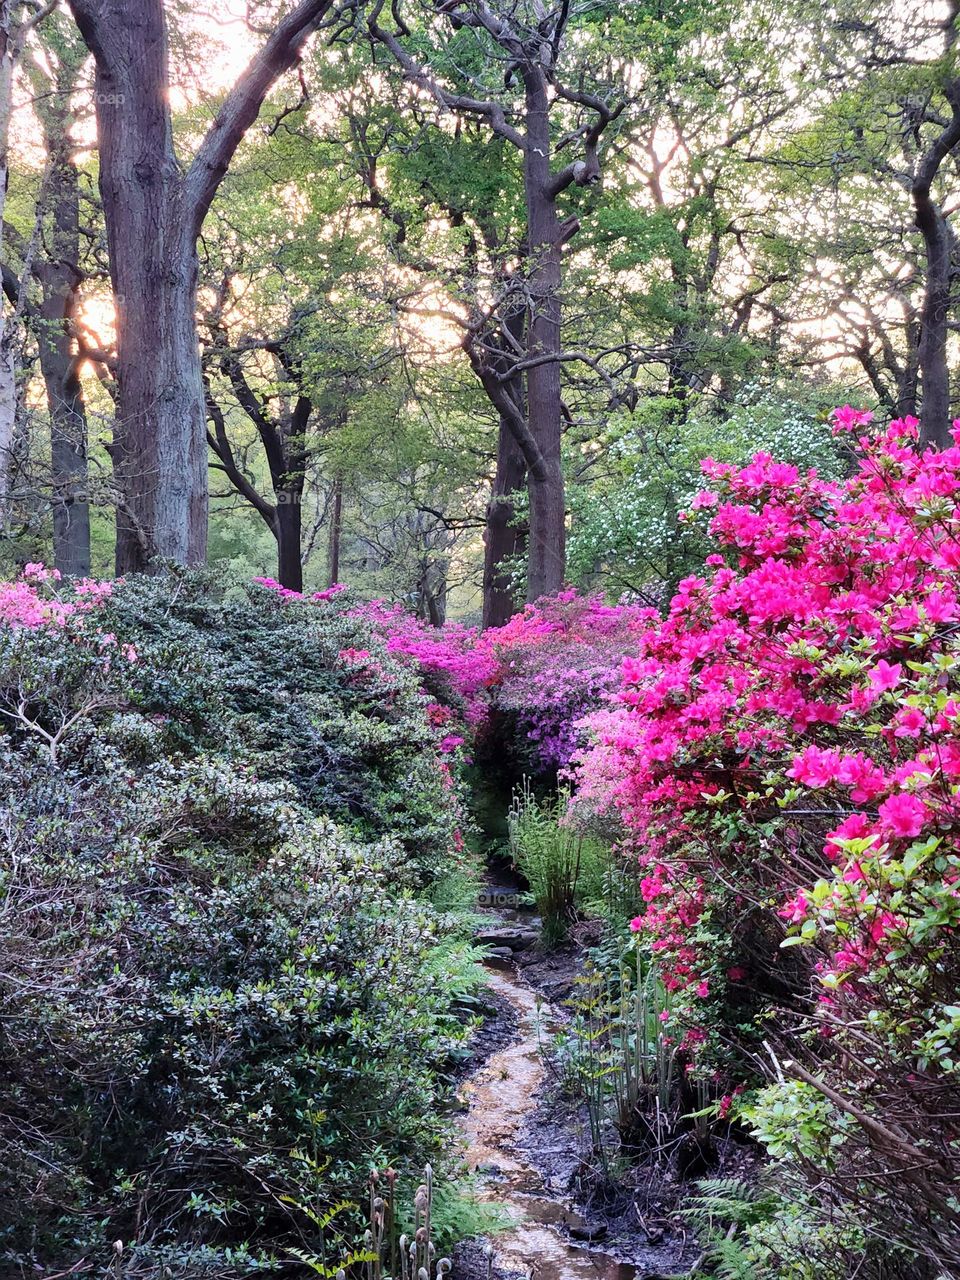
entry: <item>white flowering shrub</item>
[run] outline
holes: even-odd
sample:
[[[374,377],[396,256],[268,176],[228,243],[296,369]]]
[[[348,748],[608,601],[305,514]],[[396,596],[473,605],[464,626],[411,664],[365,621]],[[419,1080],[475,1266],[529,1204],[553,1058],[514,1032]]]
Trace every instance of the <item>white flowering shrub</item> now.
[[[634,412],[611,420],[589,483],[571,486],[572,526],[568,549],[570,581],[581,587],[602,587],[613,593],[630,592],[655,603],[668,598],[677,581],[702,563],[706,549],[701,525],[688,525],[683,518],[703,481],[700,463],[707,457],[742,465],[760,451],[804,469],[816,468],[822,476],[838,478],[845,463],[826,421],[826,411],[838,402],[836,396],[786,395],[747,388],[738,403],[720,411],[715,398],[700,397],[689,407],[663,397],[643,401]]]

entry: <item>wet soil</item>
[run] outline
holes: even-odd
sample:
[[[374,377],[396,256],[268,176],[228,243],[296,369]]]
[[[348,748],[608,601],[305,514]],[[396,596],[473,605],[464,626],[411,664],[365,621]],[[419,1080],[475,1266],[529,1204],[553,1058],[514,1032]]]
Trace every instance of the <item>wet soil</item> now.
[[[625,1187],[615,1191],[591,1164],[588,1124],[583,1110],[564,1099],[555,1087],[544,1050],[567,1016],[560,1003],[569,995],[579,968],[580,948],[575,941],[559,952],[522,951],[511,960],[497,959],[488,966],[488,987],[503,1026],[498,1032],[489,1031],[483,1063],[464,1083],[461,1092],[466,1109],[460,1120],[468,1167],[482,1178],[482,1197],[506,1211],[515,1223],[490,1241],[493,1252],[490,1273],[499,1280],[518,1277],[540,1280],[640,1280],[684,1272],[697,1255],[668,1214],[669,1192],[661,1208],[645,1204],[646,1217],[638,1216],[636,1192]],[[454,1260],[456,1280],[485,1280],[489,1266],[484,1241],[464,1241]],[[520,912],[501,910],[500,915],[516,919]]]

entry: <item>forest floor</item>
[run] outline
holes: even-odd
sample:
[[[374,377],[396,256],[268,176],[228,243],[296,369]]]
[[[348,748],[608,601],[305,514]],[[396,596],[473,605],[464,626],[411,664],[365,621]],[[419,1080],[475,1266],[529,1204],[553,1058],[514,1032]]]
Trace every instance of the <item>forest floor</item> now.
[[[685,1231],[678,1209],[683,1190],[669,1170],[651,1167],[620,1170],[617,1179],[605,1175],[593,1154],[588,1114],[559,1084],[553,1054],[553,1038],[571,1015],[565,1006],[583,965],[584,949],[592,940],[587,926],[559,950],[540,949],[535,916],[518,906],[491,905],[482,909],[491,923],[477,935],[492,951],[487,967],[490,1002],[496,1010],[475,1041],[476,1067],[461,1086],[465,1107],[460,1126],[467,1148],[467,1165],[480,1176],[480,1197],[504,1211],[513,1224],[489,1239],[473,1239],[459,1245],[454,1261],[455,1280],[487,1280],[487,1244],[493,1247],[491,1274],[497,1280],[531,1277],[541,1280],[646,1280],[687,1272],[700,1251]],[[490,886],[485,898],[493,903],[512,901],[513,885]]]

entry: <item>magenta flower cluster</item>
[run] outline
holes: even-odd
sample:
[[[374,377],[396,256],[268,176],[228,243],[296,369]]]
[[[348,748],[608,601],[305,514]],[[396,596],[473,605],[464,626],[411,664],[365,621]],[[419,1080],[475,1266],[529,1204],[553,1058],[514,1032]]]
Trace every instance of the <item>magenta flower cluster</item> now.
[[[759,454],[745,468],[705,462],[709,487],[694,505],[707,517],[719,552],[709,557],[705,574],[682,581],[665,619],[650,617],[624,663],[615,704],[588,719],[593,745],[577,758],[578,806],[618,813],[642,864],[644,911],[632,924],[658,955],[668,986],[698,994],[719,968],[718,956],[703,952],[704,920],[734,915],[771,896],[787,935],[784,943],[811,946],[822,1005],[835,1018],[838,1002],[877,1006],[879,985],[890,1003],[927,1011],[913,1020],[897,1005],[897,1024],[919,1055],[936,1014],[930,991],[943,982],[944,947],[960,923],[960,449],[919,449],[917,421],[909,417],[872,431],[870,413],[845,407],[833,415],[837,431],[853,432],[851,477],[834,484]]]

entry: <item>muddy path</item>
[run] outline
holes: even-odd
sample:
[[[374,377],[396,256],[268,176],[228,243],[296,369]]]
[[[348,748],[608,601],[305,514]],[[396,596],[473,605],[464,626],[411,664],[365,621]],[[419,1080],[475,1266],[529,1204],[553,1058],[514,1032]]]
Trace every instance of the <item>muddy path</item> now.
[[[510,1008],[512,1033],[507,1044],[494,1050],[460,1089],[467,1108],[460,1121],[468,1167],[481,1175],[481,1197],[506,1211],[513,1223],[493,1238],[493,1276],[549,1280],[646,1280],[683,1271],[681,1247],[639,1243],[639,1236],[620,1249],[621,1241],[591,1244],[594,1228],[577,1213],[572,1198],[548,1189],[543,1176],[543,1148],[557,1137],[548,1124],[540,1125],[543,1098],[550,1084],[542,1050],[563,1020],[562,1012],[543,1002],[537,992],[511,962],[501,957],[487,965],[487,981],[497,1005]],[[456,1274],[466,1280],[484,1280],[487,1265],[479,1248],[468,1249]]]

